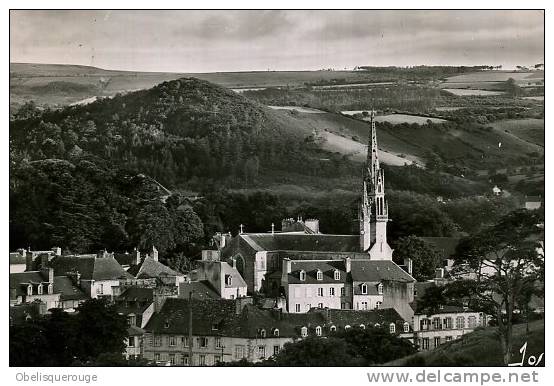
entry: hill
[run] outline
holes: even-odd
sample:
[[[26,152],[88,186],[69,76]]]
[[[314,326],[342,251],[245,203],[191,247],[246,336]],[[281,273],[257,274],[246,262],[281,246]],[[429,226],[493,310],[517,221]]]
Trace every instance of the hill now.
[[[408,365],[423,366],[503,366],[503,353],[494,327],[488,327],[465,335],[460,339],[446,343],[436,349],[416,354],[387,363],[386,366],[404,366]],[[512,354],[513,362],[521,361],[520,347],[527,342],[527,358],[532,355],[537,358],[545,351],[544,332],[544,320],[530,322],[530,332],[527,336],[525,324],[514,325],[514,341]],[[544,365],[544,359],[540,365]]]

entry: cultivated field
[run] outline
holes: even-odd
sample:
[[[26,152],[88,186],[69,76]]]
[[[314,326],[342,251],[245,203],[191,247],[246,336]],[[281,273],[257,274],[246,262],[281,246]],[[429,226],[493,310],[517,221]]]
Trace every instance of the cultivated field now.
[[[504,94],[504,92],[479,89],[454,88],[444,88],[443,91],[445,91],[457,96],[493,96],[500,95]]]
[[[545,141],[545,126],[544,119],[530,119],[517,119],[494,122],[491,126],[497,130],[509,133],[523,140],[541,147],[544,147]]]
[[[388,122],[392,124],[410,123],[421,124],[419,125],[427,124],[429,120],[434,123],[441,123],[446,122],[444,119],[429,117],[407,114],[390,114],[386,115],[375,115],[375,122]],[[341,111],[342,114],[351,116],[354,115],[362,113],[361,109],[356,111]],[[368,121],[371,119],[368,117],[364,117],[363,120]]]

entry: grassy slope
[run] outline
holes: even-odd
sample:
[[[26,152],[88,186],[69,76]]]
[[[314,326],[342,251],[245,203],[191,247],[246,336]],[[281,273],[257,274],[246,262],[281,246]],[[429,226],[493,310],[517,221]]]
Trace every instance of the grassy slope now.
[[[497,329],[489,327],[466,335],[462,338],[442,345],[438,348],[427,352],[423,352],[387,363],[388,366],[403,366],[415,356],[422,356],[425,360],[425,365],[443,365],[445,358],[451,358],[455,356],[468,358],[468,366],[472,365],[485,366],[503,366],[502,352],[499,340],[495,333]],[[513,362],[517,362],[521,360],[519,352],[520,347],[526,342],[528,343],[527,350],[527,358],[532,355],[538,357],[545,349],[544,320],[530,322],[530,333],[528,337],[526,334],[525,324],[519,324],[514,326]]]
[[[535,144],[543,148],[545,143],[545,126],[544,119],[519,119],[517,120],[507,120],[494,122],[491,126],[498,130],[510,133],[519,138],[532,144]]]

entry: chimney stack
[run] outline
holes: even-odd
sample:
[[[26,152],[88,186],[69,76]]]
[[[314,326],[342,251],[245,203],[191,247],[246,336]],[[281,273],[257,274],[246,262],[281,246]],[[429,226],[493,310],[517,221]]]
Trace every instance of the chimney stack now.
[[[350,257],[346,257],[344,260],[345,264],[345,269],[346,273],[352,272],[351,271],[351,259]]]
[[[152,253],[151,257],[156,261],[158,261],[158,251],[155,247],[154,245],[152,248]]]
[[[133,265],[139,265],[141,262],[141,256],[140,251],[139,249],[135,247],[134,250],[135,257]]]
[[[61,248],[59,247],[53,247],[52,250],[55,256],[61,256],[62,254]]]
[[[413,271],[413,260],[410,258],[405,258],[404,260],[404,264],[406,267],[407,273],[411,275],[412,275]]]
[[[32,271],[33,269],[33,254],[30,250],[26,252],[26,271]]]
[[[273,222],[271,225],[271,234],[273,235],[275,231],[275,226]]]

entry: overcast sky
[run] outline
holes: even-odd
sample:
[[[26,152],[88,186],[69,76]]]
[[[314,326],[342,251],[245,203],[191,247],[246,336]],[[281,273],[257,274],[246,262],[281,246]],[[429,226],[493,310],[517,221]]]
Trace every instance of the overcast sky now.
[[[10,58],[12,62],[57,63],[91,65],[107,69],[184,72],[238,71],[253,70],[311,70],[323,68],[350,69],[357,65],[473,65],[484,64],[510,66],[544,63],[544,20],[542,11],[10,11]]]

